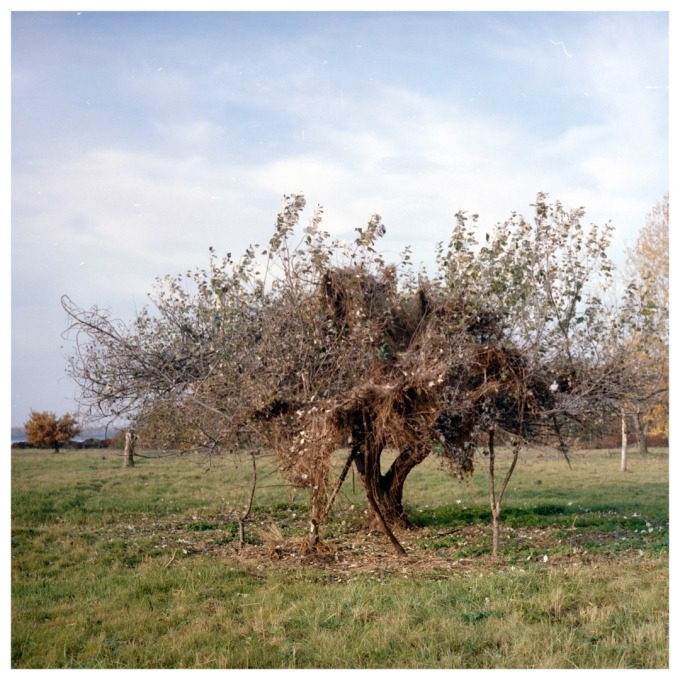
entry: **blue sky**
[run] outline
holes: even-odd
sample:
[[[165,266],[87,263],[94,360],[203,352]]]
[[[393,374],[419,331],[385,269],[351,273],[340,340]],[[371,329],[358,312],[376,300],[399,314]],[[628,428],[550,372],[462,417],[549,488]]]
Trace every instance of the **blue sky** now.
[[[620,263],[652,207],[669,188],[669,66],[668,14],[664,12],[326,12],[320,13],[16,12],[11,21],[11,256],[12,272],[11,423],[20,426],[33,410],[74,411],[74,387],[65,376],[65,318],[59,302],[63,293],[85,308],[97,304],[126,321],[145,303],[155,277],[205,266],[209,247],[238,254],[250,243],[267,241],[284,193],[303,191],[310,207],[324,205],[325,227],[341,238],[379,212],[388,230],[382,247],[395,254],[411,243],[417,259],[427,262],[437,241],[445,241],[459,208],[477,214],[486,230],[515,211],[527,214],[538,190],[571,207],[586,206],[588,221],[615,224],[614,258]]]

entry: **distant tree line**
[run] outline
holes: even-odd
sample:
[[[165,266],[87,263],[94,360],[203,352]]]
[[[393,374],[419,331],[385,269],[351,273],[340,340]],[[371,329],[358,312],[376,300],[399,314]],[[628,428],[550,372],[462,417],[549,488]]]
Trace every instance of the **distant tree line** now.
[[[110,448],[114,445],[111,439],[104,439],[89,438],[82,440],[69,440],[60,444],[58,449],[55,452],[66,450],[93,449],[105,449]],[[11,443],[11,449],[53,449],[53,446],[41,445],[33,445],[26,441],[20,441]]]

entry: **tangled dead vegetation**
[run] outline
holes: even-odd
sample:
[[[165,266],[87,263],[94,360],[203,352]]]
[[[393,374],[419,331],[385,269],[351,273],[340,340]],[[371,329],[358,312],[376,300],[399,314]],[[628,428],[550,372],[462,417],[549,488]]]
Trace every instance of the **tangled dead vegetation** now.
[[[494,442],[506,442],[517,455],[524,444],[554,445],[566,453],[567,442],[586,428],[599,427],[641,384],[626,338],[646,320],[633,288],[617,308],[615,324],[596,287],[608,284],[613,266],[607,256],[611,228],[582,228],[583,209],[570,211],[538,194],[533,223],[515,214],[478,243],[476,219],[458,212],[448,245],[435,248],[436,272],[413,271],[407,250],[398,265],[387,264],[375,248],[386,229],[376,214],[352,243],[333,241],[321,228],[321,208],[315,211],[308,227],[295,236],[306,201],[302,195],[286,196],[268,247],[250,246],[239,261],[211,256],[209,268],[186,274],[195,283],[196,295],[189,294],[183,277],[166,278],[154,299],[156,312],[142,311],[128,328],[98,309],[80,310],[67,298],[63,300],[78,347],[69,365],[87,409],[112,418],[128,417],[149,429],[155,438],[181,440],[183,448],[210,452],[274,450],[281,470],[293,485],[310,489],[309,551],[319,546],[319,527],[326,521],[348,469],[356,470],[366,495],[373,526],[380,528],[400,555],[407,554],[392,530],[409,527],[403,501],[404,483],[412,469],[433,453],[440,456],[454,475],[463,478],[473,473],[476,450],[486,451],[492,487]],[[334,451],[346,447],[350,449],[340,477],[333,479],[329,462]],[[493,495],[492,514],[497,519],[508,476]],[[381,457],[388,448],[398,452],[388,469],[381,468]]]
[[[312,573],[320,571],[339,581],[346,581],[359,577],[389,577],[437,578],[443,575],[479,573],[491,569],[518,569],[538,563],[547,568],[603,562],[610,563],[614,560],[634,561],[641,559],[640,550],[590,551],[582,546],[597,543],[604,546],[622,541],[620,532],[591,534],[579,532],[565,544],[560,535],[564,531],[549,528],[505,529],[516,553],[521,552],[522,557],[515,557],[511,562],[495,559],[488,551],[489,530],[476,524],[443,531],[432,527],[398,530],[398,536],[406,551],[404,556],[397,555],[379,535],[365,527],[320,540],[314,552],[310,551],[306,540],[297,533],[292,534],[270,521],[252,528],[253,540],[240,546],[236,540],[224,541],[224,532],[218,530],[196,531],[187,530],[187,522],[177,518],[176,522],[132,526],[128,524],[106,526],[106,535],[116,539],[139,540],[152,544],[161,557],[165,568],[178,568],[184,560],[205,555],[228,561],[254,571],[285,568],[293,570],[308,569]],[[443,541],[451,543],[450,547],[431,547]]]
[[[282,470],[295,485],[312,488],[312,526],[324,521],[332,491],[329,460],[334,451],[345,446],[353,447],[348,464],[354,464],[365,488],[376,526],[406,525],[402,501],[403,483],[410,470],[430,453],[434,444],[454,475],[463,478],[472,473],[475,450],[485,445],[489,427],[523,440],[559,438],[556,422],[543,416],[556,403],[546,375],[529,368],[522,354],[503,341],[497,318],[490,313],[469,318],[451,295],[435,294],[424,284],[408,297],[398,292],[394,269],[385,267],[379,276],[359,267],[327,270],[320,281],[317,316],[323,320],[324,336],[318,340],[323,358],[331,354],[344,369],[336,371],[333,389],[321,390],[311,396],[304,393],[304,379],[296,390],[278,394],[264,412]],[[380,468],[381,453],[388,448],[401,452],[386,475]],[[312,546],[319,534],[313,529]]]

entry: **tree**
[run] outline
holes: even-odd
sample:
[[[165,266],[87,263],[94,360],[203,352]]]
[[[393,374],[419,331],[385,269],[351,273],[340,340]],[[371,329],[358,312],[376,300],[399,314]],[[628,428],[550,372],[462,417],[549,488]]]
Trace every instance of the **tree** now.
[[[81,309],[65,296],[62,303],[70,318],[68,333],[75,343],[68,370],[78,385],[83,409],[90,415],[162,422],[165,413],[174,413],[173,437],[180,429],[186,443],[203,450],[274,450],[281,469],[294,484],[311,490],[309,546],[313,548],[344,477],[353,465],[362,482],[374,522],[385,532],[397,551],[404,551],[391,529],[407,521],[403,503],[404,483],[412,469],[435,451],[460,479],[472,473],[478,448],[486,451],[492,488],[496,442],[508,442],[517,456],[527,442],[555,446],[566,455],[568,441],[592,424],[620,410],[621,399],[635,384],[630,348],[625,340],[637,301],[635,288],[627,288],[615,315],[603,296],[613,281],[613,267],[606,253],[613,227],[582,226],[583,208],[570,211],[539,193],[532,222],[516,214],[477,241],[477,217],[459,213],[448,244],[437,246],[435,273],[414,269],[408,247],[397,264],[386,263],[376,248],[386,229],[376,214],[350,244],[334,240],[321,228],[322,210],[317,208],[301,234],[299,224],[306,200],[300,195],[287,196],[267,248],[251,245],[240,260],[218,259],[211,248],[209,268],[158,280],[151,308],[144,308],[129,326],[97,308]],[[331,480],[330,455],[341,447],[349,450],[340,480]],[[509,474],[499,494],[490,493],[496,521]],[[384,473],[380,464],[386,451],[395,452],[392,464]]]
[[[125,468],[134,467],[135,441],[136,443],[137,436],[134,430],[127,430],[125,433],[124,460],[123,465]]]
[[[38,412],[31,410],[28,421],[24,425],[27,443],[37,448],[51,447],[58,454],[60,445],[68,441],[80,433],[80,429],[73,415],[65,414],[59,418],[52,412]]]
[[[639,327],[629,340],[635,347],[641,379],[642,392],[631,396],[626,413],[631,417],[641,453],[647,451],[646,441],[647,433],[668,435],[669,421],[668,391],[669,387],[669,195],[665,194],[662,200],[657,203],[648,215],[644,226],[640,231],[633,248],[627,251],[627,277],[637,286],[641,299]]]

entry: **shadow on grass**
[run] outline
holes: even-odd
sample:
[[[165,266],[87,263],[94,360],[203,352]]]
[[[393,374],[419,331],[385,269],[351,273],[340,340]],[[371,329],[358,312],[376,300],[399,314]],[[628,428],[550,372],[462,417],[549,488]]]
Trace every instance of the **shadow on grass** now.
[[[506,526],[516,528],[541,528],[570,526],[583,528],[588,527],[597,528],[602,531],[615,530],[641,531],[646,528],[646,521],[642,517],[624,514],[620,509],[610,504],[594,505],[588,508],[564,504],[539,504],[529,507],[521,507],[509,506],[501,511],[501,522]],[[459,526],[482,525],[488,526],[491,521],[491,510],[483,506],[472,506],[462,507],[457,504],[423,509],[410,514],[411,523],[417,527],[431,527],[454,528]]]
[[[456,504],[423,509],[412,514],[411,520],[414,525],[419,527],[436,526],[451,526],[478,524],[488,524],[491,520],[491,510],[483,506],[470,506],[462,507]],[[505,522],[510,523],[517,523],[522,526],[532,526],[538,522],[542,524],[549,523],[557,516],[575,515],[573,510],[566,506],[550,504],[546,504],[527,508],[514,507],[510,506],[502,510],[502,515]]]

